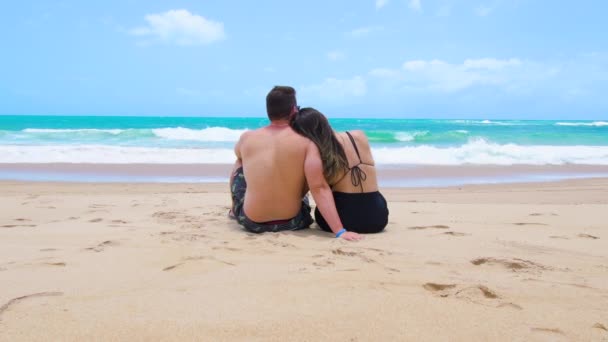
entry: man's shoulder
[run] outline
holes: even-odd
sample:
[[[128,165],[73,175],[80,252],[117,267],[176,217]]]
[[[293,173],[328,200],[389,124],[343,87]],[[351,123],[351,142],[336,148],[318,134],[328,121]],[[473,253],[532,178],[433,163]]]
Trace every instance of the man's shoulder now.
[[[290,136],[293,140],[296,143],[304,149],[306,149],[309,144],[315,144],[310,139],[304,136],[299,134],[296,132],[292,130]]]
[[[242,133],[240,139],[241,143],[246,143],[246,141],[256,142],[263,141],[268,143],[272,143],[273,141],[282,143],[283,144],[297,144],[303,147],[311,140],[299,134],[289,127],[285,128],[283,131],[279,132],[269,130],[265,127],[257,129],[251,130]]]
[[[250,130],[246,130],[242,133],[241,134],[239,139],[242,141],[250,137],[257,135],[261,129],[259,127],[258,129]]]

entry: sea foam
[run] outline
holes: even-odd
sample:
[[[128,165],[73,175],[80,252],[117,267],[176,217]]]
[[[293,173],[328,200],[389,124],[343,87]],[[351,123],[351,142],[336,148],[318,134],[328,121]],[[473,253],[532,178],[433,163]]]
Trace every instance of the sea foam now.
[[[193,129],[179,127],[175,128],[168,128],[152,129],[153,133],[157,136],[165,139],[176,140],[207,141],[225,142],[238,141],[241,134],[248,130],[243,130],[231,129],[223,127],[211,127],[203,129]]]
[[[233,129],[222,127],[211,127],[199,129],[176,127],[169,127],[165,128],[150,129],[142,128],[116,129],[97,129],[93,128],[73,129],[49,129],[29,128],[18,131],[0,131],[0,137],[7,140],[14,139],[37,141],[55,141],[60,144],[64,142],[83,141],[89,143],[97,142],[101,144],[109,143],[113,144],[128,143],[136,139],[144,140],[148,139],[152,145],[152,139],[167,141],[219,142],[236,142],[239,138],[247,129]]]
[[[601,121],[598,121],[594,122],[558,122],[554,125],[561,126],[584,126],[599,127],[603,127],[608,126],[608,122]]]
[[[585,164],[608,165],[608,146],[554,146],[544,145],[528,146],[513,144],[499,144],[488,142],[482,139],[473,139],[459,146],[449,147],[440,147],[428,145],[392,147],[376,147],[372,149],[376,164],[447,165],[480,164],[493,165],[506,165],[525,164],[540,165]],[[120,164],[141,163],[168,164],[233,163],[235,158],[232,148],[173,148],[133,147],[98,145],[59,145],[31,146],[9,145],[0,147],[0,163],[116,163]]]

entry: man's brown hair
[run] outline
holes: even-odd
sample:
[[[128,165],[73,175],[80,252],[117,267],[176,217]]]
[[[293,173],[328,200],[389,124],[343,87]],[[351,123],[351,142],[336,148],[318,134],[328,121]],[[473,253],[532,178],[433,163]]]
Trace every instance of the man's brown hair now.
[[[266,98],[266,103],[267,113],[270,120],[288,119],[294,106],[296,105],[296,93],[294,88],[289,86],[274,86],[268,94]]]

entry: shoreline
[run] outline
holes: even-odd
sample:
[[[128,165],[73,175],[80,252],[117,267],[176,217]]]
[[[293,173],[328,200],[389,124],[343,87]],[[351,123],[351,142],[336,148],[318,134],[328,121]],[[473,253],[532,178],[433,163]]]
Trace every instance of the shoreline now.
[[[232,164],[96,164],[48,163],[0,163],[0,181],[102,183],[227,183]],[[380,186],[405,188],[414,187],[437,187],[476,184],[529,183],[555,181],[571,179],[608,178],[608,165],[502,165],[408,165],[382,164],[377,166],[378,177]]]

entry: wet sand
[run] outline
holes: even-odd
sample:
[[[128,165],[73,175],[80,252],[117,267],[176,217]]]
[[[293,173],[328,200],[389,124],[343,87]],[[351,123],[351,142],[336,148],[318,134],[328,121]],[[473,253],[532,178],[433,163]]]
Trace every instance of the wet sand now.
[[[485,183],[524,182],[533,182],[579,178],[608,177],[608,165],[459,165],[377,165],[380,184],[389,187],[422,187]],[[66,163],[40,164],[0,163],[0,180],[40,181],[113,182],[176,182],[180,183],[191,182],[225,182],[233,165],[227,164],[74,164]]]

